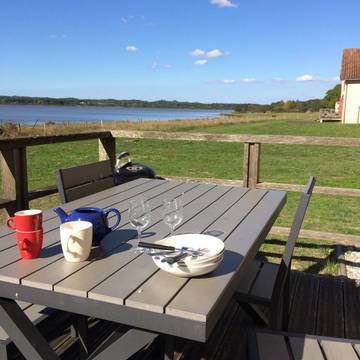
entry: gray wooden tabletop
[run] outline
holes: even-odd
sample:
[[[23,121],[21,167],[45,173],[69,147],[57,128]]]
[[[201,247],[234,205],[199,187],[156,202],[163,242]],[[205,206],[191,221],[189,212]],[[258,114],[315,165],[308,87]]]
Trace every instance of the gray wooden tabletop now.
[[[21,260],[16,246],[14,234],[3,227],[0,231],[0,296],[35,303],[90,316],[110,320],[153,331],[200,341],[206,341],[248,265],[255,256],[259,248],[286,201],[286,193],[278,191],[238,188],[185,182],[139,179],[72,202],[62,206],[66,211],[81,206],[114,207],[120,210],[122,217],[120,226],[103,240],[101,246],[93,249],[88,261],[77,263],[69,263],[64,260],[60,244],[59,221],[53,210],[44,211],[44,241],[41,257],[33,260]],[[184,218],[176,233],[204,233],[216,235],[224,241],[226,250],[223,261],[215,271],[202,277],[188,279],[173,276],[157,268],[149,255],[135,253],[129,250],[136,241],[136,233],[129,223],[128,214],[129,199],[136,197],[148,198],[152,209],[152,222],[144,232],[147,241],[153,241],[168,236],[168,228],[162,221],[162,200],[167,197],[176,197],[184,192]]]

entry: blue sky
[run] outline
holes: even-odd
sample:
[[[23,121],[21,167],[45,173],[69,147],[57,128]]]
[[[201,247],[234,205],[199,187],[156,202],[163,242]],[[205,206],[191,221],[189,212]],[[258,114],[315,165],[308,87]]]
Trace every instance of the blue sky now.
[[[249,102],[266,103],[279,100],[323,97],[325,92],[338,82],[342,49],[348,47],[360,47],[359,0],[346,0],[342,2],[330,0],[182,0],[63,0],[59,1],[31,0],[2,0],[0,10],[0,94],[61,97],[103,98],[216,102]]]

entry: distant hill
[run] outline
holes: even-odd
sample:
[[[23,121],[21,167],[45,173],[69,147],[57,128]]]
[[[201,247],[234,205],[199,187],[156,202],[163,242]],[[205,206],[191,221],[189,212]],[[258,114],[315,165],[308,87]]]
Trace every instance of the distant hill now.
[[[213,103],[186,102],[162,100],[154,101],[132,100],[100,99],[55,98],[45,97],[9,96],[0,96],[0,104],[23,105],[47,105],[70,106],[108,106],[131,107],[156,108],[179,108],[202,109],[215,109],[234,110],[238,112],[268,112],[266,111],[281,112],[297,111],[301,112],[312,111],[317,111],[321,108],[333,108],[336,100],[340,97],[340,85],[337,85],[328,91],[323,99],[312,99],[304,101],[294,100],[274,102],[268,105],[257,104]]]

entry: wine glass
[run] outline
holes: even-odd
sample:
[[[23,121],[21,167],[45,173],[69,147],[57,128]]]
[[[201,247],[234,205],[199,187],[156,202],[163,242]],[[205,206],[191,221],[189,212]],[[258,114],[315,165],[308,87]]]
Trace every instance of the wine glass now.
[[[164,199],[163,202],[163,221],[169,226],[171,235],[173,235],[175,228],[180,224],[183,219],[183,204],[182,197],[177,197],[179,198],[168,199]]]
[[[129,219],[132,226],[136,228],[137,232],[138,243],[140,243],[142,230],[150,224],[151,218],[151,209],[149,201],[142,199],[134,199],[130,201],[129,214]],[[143,250],[137,246],[136,251]]]

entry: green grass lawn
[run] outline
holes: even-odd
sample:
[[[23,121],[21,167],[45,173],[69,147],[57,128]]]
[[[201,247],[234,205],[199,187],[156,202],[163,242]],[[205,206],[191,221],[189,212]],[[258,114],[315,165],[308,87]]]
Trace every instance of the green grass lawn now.
[[[232,123],[214,126],[196,127],[196,126],[189,128],[183,127],[176,130],[180,131],[201,132],[206,132],[224,134],[237,134],[278,135],[309,136],[349,137],[360,137],[360,126],[348,125],[350,124],[345,125],[338,123],[322,123],[306,120],[275,120],[271,121],[267,120],[257,120],[259,121],[230,124]]]
[[[232,143],[222,143],[178,141],[140,140],[117,139],[117,150],[127,150],[133,155],[133,159],[152,165],[158,174],[172,176],[183,176],[209,178],[242,179],[242,163],[243,149],[242,144]],[[310,151],[309,147],[301,146],[292,147],[268,145],[263,147],[261,180],[304,184],[311,173],[319,177],[318,185],[359,187],[360,163],[360,151],[356,152],[357,169],[351,169],[350,164],[354,163],[350,148],[341,149],[336,155],[337,161],[333,161],[334,155],[327,152],[321,157],[318,151]],[[98,154],[96,139],[78,142],[36,146],[28,147],[29,189],[35,189],[55,184],[54,172],[57,168],[74,166],[96,161]],[[358,220],[358,211],[360,199],[353,197],[337,197],[314,193],[303,228],[307,229],[360,235],[360,224]],[[299,193],[289,193],[286,207],[282,212],[277,222],[278,226],[290,226],[297,203]],[[33,206],[37,205],[44,208],[56,205],[57,195],[48,198],[32,201]]]
[[[135,161],[143,162],[152,166],[160,175],[228,179],[242,179],[243,143],[229,143],[153,140],[117,139],[117,152],[129,151]],[[261,181],[305,184],[310,175],[317,175],[318,185],[327,186],[360,188],[360,148],[346,148],[326,146],[310,146],[268,145],[262,145],[260,172]],[[54,171],[59,168],[74,166],[96,161],[98,157],[98,148],[97,139],[79,142],[34,146],[28,148],[29,189],[36,189],[55,184]],[[322,124],[316,123],[307,116],[303,119],[280,120],[258,119],[256,121],[224,125],[195,127],[174,127],[175,130],[199,132],[298,135],[360,137],[360,127],[326,123]],[[360,199],[353,197],[337,197],[314,193],[303,227],[305,229],[360,235],[359,209]],[[321,266],[329,262],[324,271],[334,272],[332,249],[328,243],[316,242],[320,247],[303,246],[301,250],[304,254],[308,251],[319,255],[322,251],[322,265],[317,265],[311,260],[303,260],[300,269],[320,270]],[[280,226],[290,226],[299,196],[299,193],[289,193],[287,204],[276,223]],[[43,208],[54,207],[58,201],[57,194],[49,197],[32,201],[31,206]],[[281,248],[281,239],[276,244],[270,243],[264,246],[273,246],[273,250],[278,253]]]
[[[338,274],[339,268],[336,258],[336,254],[335,245],[330,242],[318,240],[315,243],[314,240],[300,238],[297,242],[292,259],[292,269],[300,271],[305,271],[311,273],[329,275],[334,275]],[[281,237],[268,236],[265,242],[260,249],[258,256],[266,259],[271,262],[280,263],[281,257],[285,249],[286,239]]]

